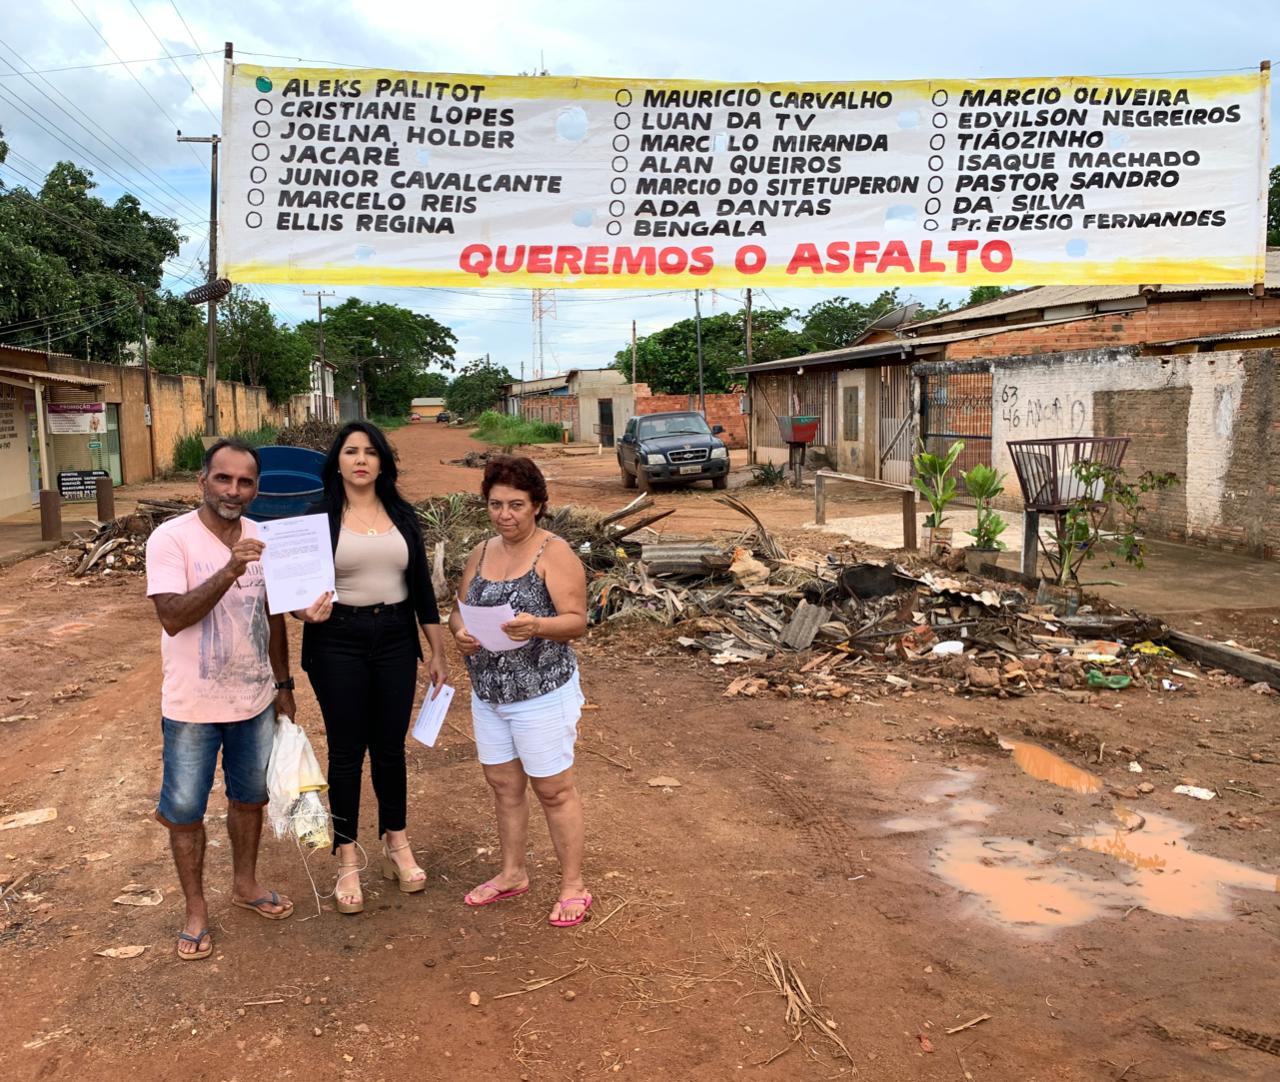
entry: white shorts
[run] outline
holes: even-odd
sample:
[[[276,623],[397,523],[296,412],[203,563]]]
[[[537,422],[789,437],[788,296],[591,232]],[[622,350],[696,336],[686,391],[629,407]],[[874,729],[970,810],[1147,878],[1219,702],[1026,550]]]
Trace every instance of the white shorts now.
[[[549,777],[568,769],[573,763],[577,726],[584,701],[576,668],[571,678],[559,688],[533,699],[505,704],[487,703],[472,693],[471,699],[474,733],[479,761],[486,765],[498,765],[519,759],[527,776],[538,778]]]

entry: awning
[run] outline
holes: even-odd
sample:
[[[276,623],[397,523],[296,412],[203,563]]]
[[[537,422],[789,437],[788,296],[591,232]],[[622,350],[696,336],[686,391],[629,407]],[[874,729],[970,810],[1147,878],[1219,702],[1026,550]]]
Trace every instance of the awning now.
[[[12,383],[15,379],[22,379],[28,386],[38,383],[85,387],[99,387],[107,385],[107,381],[85,377],[7,366],[0,366],[0,378]]]

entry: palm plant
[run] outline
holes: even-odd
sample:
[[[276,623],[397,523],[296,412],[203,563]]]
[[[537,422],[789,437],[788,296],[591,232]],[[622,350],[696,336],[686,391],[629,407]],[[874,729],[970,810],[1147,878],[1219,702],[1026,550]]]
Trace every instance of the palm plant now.
[[[912,459],[915,475],[912,479],[912,484],[930,506],[931,511],[924,524],[928,528],[938,528],[943,525],[945,508],[957,495],[957,481],[951,472],[964,446],[963,441],[956,441],[948,449],[945,455],[940,456],[924,450],[923,446]]]

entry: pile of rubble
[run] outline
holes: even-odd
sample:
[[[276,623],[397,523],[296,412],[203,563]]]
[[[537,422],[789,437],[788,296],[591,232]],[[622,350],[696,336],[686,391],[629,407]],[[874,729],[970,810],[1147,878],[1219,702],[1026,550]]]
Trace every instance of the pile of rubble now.
[[[1049,691],[1086,702],[1096,691],[1142,685],[1156,691],[1178,691],[1201,676],[1156,641],[1166,632],[1160,621],[1135,614],[1078,608],[1019,585],[948,574],[927,563],[917,568],[860,558],[851,545],[826,554],[801,551],[783,554],[757,520],[754,534],[740,542],[654,543],[641,546],[640,558],[597,575],[589,586],[592,623],[633,616],[674,628],[676,642],[721,666],[745,666],[751,674],[731,680],[725,695],[842,700],[897,692],[907,696],[928,689],[1006,698]]]
[[[77,534],[53,555],[55,559],[61,561],[75,579],[92,573],[104,576],[121,573],[143,573],[145,569],[145,550],[147,541],[154,529],[166,520],[188,512],[198,506],[197,501],[140,499],[134,512],[103,523],[97,523],[92,535]]]

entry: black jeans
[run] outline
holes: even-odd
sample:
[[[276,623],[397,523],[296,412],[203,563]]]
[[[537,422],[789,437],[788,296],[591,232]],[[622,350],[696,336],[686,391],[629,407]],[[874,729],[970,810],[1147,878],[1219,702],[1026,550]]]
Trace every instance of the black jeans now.
[[[405,744],[415,692],[418,656],[417,627],[407,602],[394,606],[373,606],[357,609],[337,605],[329,620],[314,627],[316,641],[307,670],[323,716],[327,736],[329,799],[334,822],[335,846],[356,841],[364,756],[368,750],[372,783],[378,803],[378,837],[388,830],[404,830],[406,823],[406,769]]]

